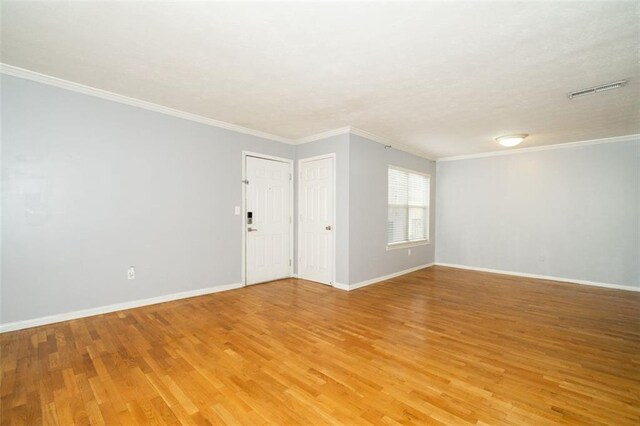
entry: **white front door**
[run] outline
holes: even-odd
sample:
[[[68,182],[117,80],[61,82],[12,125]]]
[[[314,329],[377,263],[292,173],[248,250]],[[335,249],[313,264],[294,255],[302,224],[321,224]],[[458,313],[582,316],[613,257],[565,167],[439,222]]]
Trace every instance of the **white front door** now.
[[[290,250],[291,234],[291,217],[290,164],[284,162],[247,156],[246,161],[246,254],[246,284],[252,284],[284,278],[291,276],[291,254]]]
[[[334,240],[333,235],[335,226],[334,221],[334,156],[317,159],[301,160],[299,164],[299,206],[298,214],[299,238],[298,277],[305,279],[331,285],[333,281],[334,255]]]

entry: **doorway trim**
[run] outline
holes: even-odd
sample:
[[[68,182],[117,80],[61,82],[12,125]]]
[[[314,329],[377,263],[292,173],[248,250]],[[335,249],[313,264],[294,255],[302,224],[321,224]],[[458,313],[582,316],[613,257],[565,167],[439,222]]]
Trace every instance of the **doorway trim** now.
[[[289,192],[290,196],[289,209],[290,220],[289,229],[289,246],[291,263],[289,267],[289,277],[293,277],[293,266],[295,257],[294,248],[294,191],[293,187],[294,161],[293,159],[286,158],[248,151],[242,150],[242,178],[241,185],[242,189],[241,220],[242,248],[242,261],[241,282],[243,286],[247,287],[247,273],[246,269],[247,265],[246,248],[246,232],[247,228],[246,217],[246,183],[247,178],[246,161],[247,157],[252,157],[281,162],[285,163],[289,165]]]
[[[333,162],[333,186],[332,190],[333,194],[333,200],[332,225],[333,229],[332,236],[332,248],[333,256],[330,286],[335,287],[336,283],[336,263],[337,259],[336,246],[336,240],[337,226],[336,222],[337,202],[337,181],[336,152],[300,159],[299,158],[297,166],[297,199],[296,203],[298,215],[300,211],[301,189],[301,167],[303,163],[330,158]],[[297,227],[296,240],[298,249],[296,255],[297,263],[299,267],[300,246],[301,236],[299,222],[299,216],[296,217]],[[304,279],[299,273],[299,268],[297,277]]]

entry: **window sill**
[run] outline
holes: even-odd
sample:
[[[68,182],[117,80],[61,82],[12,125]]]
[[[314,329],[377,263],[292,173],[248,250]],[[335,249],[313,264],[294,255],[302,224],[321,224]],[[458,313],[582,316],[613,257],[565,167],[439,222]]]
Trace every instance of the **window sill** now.
[[[386,245],[386,251],[398,249],[408,248],[425,245],[430,245],[432,241],[424,239],[422,240],[418,240],[406,242],[400,242]]]

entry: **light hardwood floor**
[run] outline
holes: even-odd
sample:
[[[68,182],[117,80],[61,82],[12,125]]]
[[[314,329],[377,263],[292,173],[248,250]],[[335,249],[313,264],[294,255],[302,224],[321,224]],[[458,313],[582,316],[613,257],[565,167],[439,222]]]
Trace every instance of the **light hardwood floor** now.
[[[397,423],[542,425],[560,423],[622,425],[640,424],[640,293],[605,289],[437,267],[433,267],[351,292],[294,279],[8,333],[0,335],[2,376],[0,416],[2,424],[179,424],[392,424]]]

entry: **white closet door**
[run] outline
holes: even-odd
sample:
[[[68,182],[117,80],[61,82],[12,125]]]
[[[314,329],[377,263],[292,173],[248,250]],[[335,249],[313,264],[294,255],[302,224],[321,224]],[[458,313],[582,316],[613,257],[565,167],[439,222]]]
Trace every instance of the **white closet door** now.
[[[334,225],[334,157],[307,161],[301,160],[299,170],[299,223],[299,249],[298,277],[305,279],[331,285],[333,280],[334,246],[333,241]]]

